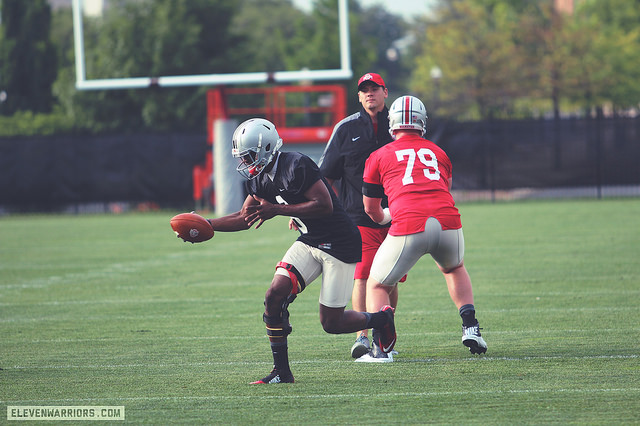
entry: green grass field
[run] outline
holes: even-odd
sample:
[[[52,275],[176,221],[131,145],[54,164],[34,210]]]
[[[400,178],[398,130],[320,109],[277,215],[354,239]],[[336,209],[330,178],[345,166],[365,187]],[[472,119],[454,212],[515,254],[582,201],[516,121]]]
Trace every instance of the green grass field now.
[[[399,354],[393,364],[359,364],[348,354],[355,335],[324,334],[318,319],[318,281],[309,286],[290,308],[293,330],[288,342],[296,384],[251,386],[247,383],[262,377],[271,369],[271,356],[262,321],[263,297],[276,263],[297,235],[286,228],[286,218],[276,218],[259,229],[238,233],[219,233],[210,241],[192,246],[177,239],[169,227],[169,218],[178,212],[80,216],[42,215],[0,217],[0,423],[6,421],[6,406],[125,406],[127,423],[328,424],[411,423],[472,424],[640,424],[640,346],[636,334],[640,329],[640,199],[460,204],[466,241],[465,261],[474,285],[477,312],[489,350],[485,356],[472,356],[460,342],[460,318],[447,293],[444,280],[431,259],[423,258],[400,287],[400,301],[396,316]]]

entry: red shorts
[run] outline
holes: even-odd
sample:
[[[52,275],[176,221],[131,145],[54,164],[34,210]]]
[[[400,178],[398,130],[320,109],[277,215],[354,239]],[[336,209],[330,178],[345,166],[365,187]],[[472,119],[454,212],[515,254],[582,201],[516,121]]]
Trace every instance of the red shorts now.
[[[354,279],[362,279],[366,280],[368,278],[373,260],[378,249],[388,234],[389,228],[375,228],[360,226],[358,226],[361,235],[362,243],[362,258],[361,262],[357,263],[355,272]],[[406,281],[406,275],[400,279],[400,283]]]

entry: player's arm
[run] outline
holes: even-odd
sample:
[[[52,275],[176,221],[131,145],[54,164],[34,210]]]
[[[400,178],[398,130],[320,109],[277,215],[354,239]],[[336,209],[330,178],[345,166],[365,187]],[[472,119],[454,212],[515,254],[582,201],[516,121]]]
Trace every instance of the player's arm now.
[[[292,217],[289,221],[289,229],[298,231],[299,229],[298,224],[294,218]],[[325,178],[325,179],[336,195],[338,195],[338,192],[335,186],[333,186],[334,179]]]
[[[382,198],[384,195],[384,190],[382,185],[373,184],[365,181],[362,188],[363,196],[363,204],[365,213],[375,222],[383,225],[389,223],[391,219],[390,213],[388,208],[382,208]]]
[[[258,204],[258,203],[250,194],[244,202],[241,210],[219,218],[212,219],[208,219],[215,231],[225,232],[229,232],[245,230],[250,228],[250,226],[245,219],[250,206]]]
[[[334,185],[335,179],[327,178],[325,177],[326,180],[333,190],[336,195],[339,196],[339,193],[337,187]]]
[[[382,223],[385,218],[385,214],[383,209],[381,205],[381,198],[373,198],[363,195],[363,201],[364,209],[366,213],[374,222],[378,223]]]
[[[304,194],[307,201],[296,204],[273,204],[259,197],[255,196],[254,197],[258,204],[248,206],[246,220],[249,227],[258,222],[257,228],[261,226],[263,222],[278,215],[285,216],[291,216],[303,218],[308,217],[319,217],[332,214],[333,210],[333,205],[329,191],[323,181],[319,178]]]

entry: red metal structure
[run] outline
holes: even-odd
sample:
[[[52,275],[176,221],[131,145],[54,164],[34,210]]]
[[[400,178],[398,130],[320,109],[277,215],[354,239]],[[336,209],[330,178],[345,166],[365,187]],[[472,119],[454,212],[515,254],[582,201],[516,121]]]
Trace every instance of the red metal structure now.
[[[214,192],[212,188],[213,162],[214,126],[215,120],[236,118],[242,121],[249,118],[258,117],[264,118],[274,123],[286,144],[325,143],[330,137],[333,127],[346,116],[346,91],[343,85],[300,85],[251,88],[227,88],[219,86],[207,92],[207,140],[209,148],[206,155],[205,164],[193,168],[193,199],[201,208],[204,203],[208,206],[214,206]]]

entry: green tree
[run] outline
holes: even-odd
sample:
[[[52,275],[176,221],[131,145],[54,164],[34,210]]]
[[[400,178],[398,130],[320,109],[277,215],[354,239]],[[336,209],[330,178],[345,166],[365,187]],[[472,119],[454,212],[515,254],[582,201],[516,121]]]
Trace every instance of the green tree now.
[[[478,118],[501,117],[509,114],[513,106],[513,100],[522,91],[517,77],[520,64],[513,39],[517,17],[507,3],[495,1],[452,0],[440,3],[435,9],[435,19],[426,22],[424,33],[419,38],[421,54],[416,58],[416,69],[412,77],[412,89],[427,101],[437,105],[438,114],[466,118]],[[431,73],[435,67],[441,70],[441,79],[433,81]]]
[[[354,38],[359,45],[358,51],[352,51],[352,56],[358,68],[355,68],[355,78],[359,78],[364,73],[370,71],[378,73],[382,75],[391,92],[390,97],[400,96],[406,94],[409,90],[410,63],[408,56],[409,51],[405,48],[408,32],[408,25],[403,18],[387,11],[383,6],[375,5],[352,13],[352,19],[357,19]]]
[[[5,93],[2,97],[4,101],[0,103],[0,113],[4,115],[13,115],[16,111],[51,112],[54,102],[52,87],[57,75],[56,50],[50,39],[51,17],[51,10],[46,0],[4,0],[0,3],[2,20],[0,28],[2,33],[2,42],[0,46],[0,91]]]
[[[550,111],[558,119],[562,111],[593,110],[602,111],[606,106],[618,111],[637,106],[640,99],[640,54],[640,11],[638,0],[585,0],[577,2],[575,12],[569,15],[555,10],[553,0],[538,0],[523,2],[512,0],[453,0],[438,2],[433,19],[422,21],[423,29],[418,34],[419,45],[412,87],[428,101],[437,97],[439,114],[463,118],[513,117],[536,115],[535,110]],[[430,78],[430,70],[437,66],[443,71],[438,84]]]
[[[260,72],[293,71],[312,67],[308,46],[308,41],[314,31],[314,21],[301,10],[294,7],[291,0],[244,0],[242,8],[234,18],[231,29],[237,38],[245,40],[242,57],[243,72]]]
[[[640,102],[640,54],[640,8],[637,0],[586,0],[578,5],[575,15],[567,31],[571,32],[577,41],[573,46],[573,56],[580,59],[576,66],[568,71],[574,83],[569,94],[570,99],[588,111],[595,108],[600,111],[607,105],[611,106],[614,112],[630,108],[637,108]]]
[[[566,95],[568,88],[571,84],[568,70],[575,67],[575,57],[571,54],[572,48],[579,40],[575,40],[572,33],[567,30],[568,18],[554,9],[552,2],[542,2],[538,1],[528,3],[527,7],[521,11],[515,36],[522,65],[520,77],[520,81],[523,85],[525,102],[532,108],[548,105],[550,100],[552,106],[553,114],[556,119],[560,118],[560,106],[561,98]]]
[[[240,5],[230,0],[144,0],[113,3],[104,18],[84,18],[86,70],[88,79],[137,77],[223,73],[236,71],[243,46],[230,29],[232,19]],[[55,87],[65,109],[75,120],[93,131],[150,129],[159,131],[174,130],[205,130],[205,87],[193,87],[128,90],[78,91],[74,88],[75,77],[73,67],[67,67]]]

